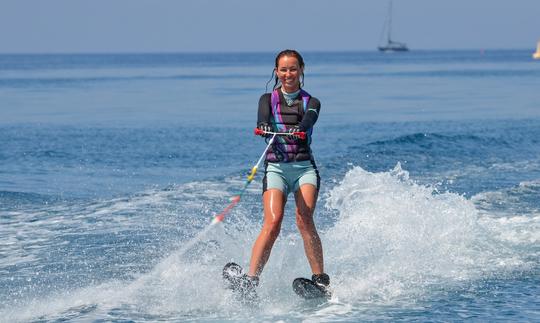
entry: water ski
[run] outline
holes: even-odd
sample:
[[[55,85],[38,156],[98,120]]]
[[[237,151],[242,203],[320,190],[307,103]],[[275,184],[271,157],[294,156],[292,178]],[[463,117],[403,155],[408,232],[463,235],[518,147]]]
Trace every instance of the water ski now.
[[[296,294],[305,299],[330,299],[331,295],[330,291],[324,286],[316,283],[312,280],[305,278],[296,278],[292,284],[293,289]]]
[[[222,273],[223,280],[226,288],[232,290],[236,298],[243,303],[252,305],[258,303],[259,300],[255,289],[258,285],[258,278],[254,278],[250,277],[243,273],[243,268],[239,265],[233,262],[225,264]]]

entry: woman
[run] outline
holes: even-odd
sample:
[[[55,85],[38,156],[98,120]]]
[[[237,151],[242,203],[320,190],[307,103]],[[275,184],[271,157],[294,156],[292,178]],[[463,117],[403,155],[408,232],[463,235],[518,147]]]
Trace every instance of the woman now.
[[[304,62],[302,57],[296,50],[284,50],[278,54],[275,60],[275,83],[273,92],[263,94],[259,101],[257,128],[266,132],[289,132],[290,136],[276,136],[274,143],[267,153],[265,163],[265,174],[263,182],[264,223],[261,231],[253,246],[250,267],[243,285],[252,290],[258,285],[259,277],[270,255],[272,247],[279,234],[288,194],[294,193],[296,205],[296,222],[304,243],[305,252],[313,274],[312,279],[325,293],[329,284],[329,277],[324,271],[322,245],[313,220],[313,216],[320,186],[320,178],[310,149],[311,133],[320,111],[320,102],[302,89],[304,74]],[[306,139],[301,139],[294,136],[293,132],[306,132]]]

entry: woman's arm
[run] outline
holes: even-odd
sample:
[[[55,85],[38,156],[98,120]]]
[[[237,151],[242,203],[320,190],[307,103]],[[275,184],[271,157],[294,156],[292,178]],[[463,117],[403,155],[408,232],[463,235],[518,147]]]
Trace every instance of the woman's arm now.
[[[317,120],[319,115],[321,105],[319,100],[317,98],[311,97],[311,99],[309,100],[307,109],[299,126],[301,131],[307,131],[313,127]]]
[[[265,93],[260,97],[258,109],[257,127],[258,127],[262,124],[266,124],[270,125],[271,123],[271,104],[270,99],[271,95],[269,93]]]

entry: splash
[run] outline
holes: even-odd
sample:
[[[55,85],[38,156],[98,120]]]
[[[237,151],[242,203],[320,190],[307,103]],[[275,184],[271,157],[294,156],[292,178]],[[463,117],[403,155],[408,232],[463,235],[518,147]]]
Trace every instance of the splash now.
[[[343,318],[366,303],[370,306],[414,303],[422,299],[429,299],[436,291],[453,289],[479,280],[529,268],[538,262],[537,237],[538,216],[524,218],[516,214],[495,217],[476,206],[475,201],[451,192],[439,192],[436,187],[416,184],[399,163],[392,171],[373,173],[358,167],[352,167],[324,198],[327,209],[319,208],[316,221],[330,221],[321,235],[325,249],[326,271],[331,275],[334,297],[328,304],[309,308],[292,293],[290,284],[295,277],[310,275],[300,236],[295,231],[283,232],[276,243],[269,262],[262,275],[259,293],[264,306],[256,309],[247,309],[235,302],[221,284],[221,269],[225,263],[232,260],[247,265],[251,246],[260,226],[259,219],[252,214],[254,208],[260,211],[259,201],[246,201],[239,205],[229,222],[206,229],[200,225],[191,225],[189,235],[179,238],[179,246],[148,270],[139,273],[129,280],[115,280],[49,295],[4,312],[4,317],[16,322],[34,319],[116,320],[123,317],[144,320],[224,320],[232,318],[256,321],[294,318],[299,320]],[[210,197],[223,199],[222,190],[205,183],[200,185],[187,185],[162,192],[149,193],[142,201],[117,201],[105,207],[85,208],[92,217],[114,213],[121,209],[136,207],[135,203],[146,205],[146,200],[163,203],[169,208],[170,204],[182,206],[194,212]],[[526,189],[537,186],[525,182]],[[174,223],[189,223],[177,219]],[[518,244],[512,237],[520,238]],[[144,217],[151,216],[150,210]]]
[[[474,203],[462,196],[451,192],[439,192],[435,187],[418,185],[409,178],[409,174],[398,163],[392,171],[380,173],[371,173],[359,167],[352,168],[345,176],[342,182],[330,191],[326,206],[337,211],[339,215],[335,225],[325,234],[326,252],[330,270],[337,273],[337,293],[350,301],[412,299],[422,297],[439,288],[450,288],[464,282],[498,274],[525,266],[524,255],[504,243],[489,228],[497,223],[488,216],[482,216],[475,207]],[[505,228],[496,226],[505,232]]]

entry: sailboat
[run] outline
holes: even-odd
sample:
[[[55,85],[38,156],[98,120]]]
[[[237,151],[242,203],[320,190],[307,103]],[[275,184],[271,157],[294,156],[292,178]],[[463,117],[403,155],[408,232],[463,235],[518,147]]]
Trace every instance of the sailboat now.
[[[538,41],[537,46],[536,52],[534,53],[533,53],[532,57],[533,55],[533,59],[540,59],[540,41]]]
[[[381,36],[386,30],[387,34],[387,43],[378,47],[378,50],[384,52],[400,52],[409,51],[409,50],[406,44],[401,42],[393,41],[391,37],[392,29],[392,1],[389,2],[389,9],[388,16],[385,22]]]

